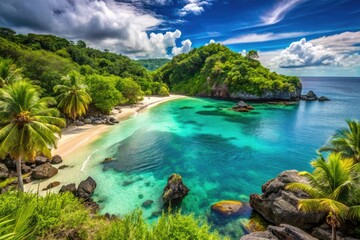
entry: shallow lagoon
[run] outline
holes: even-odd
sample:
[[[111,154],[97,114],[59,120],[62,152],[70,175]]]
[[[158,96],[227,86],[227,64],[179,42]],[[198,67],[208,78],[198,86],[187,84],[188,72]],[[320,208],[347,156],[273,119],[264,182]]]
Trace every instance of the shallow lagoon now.
[[[147,200],[154,200],[153,204],[147,208],[143,208],[144,216],[151,221],[162,210],[161,195],[168,176],[174,172],[181,173],[185,183],[191,190],[181,206],[184,212],[194,212],[197,216],[209,217],[211,204],[221,200],[230,199],[248,201],[249,194],[261,192],[261,185],[285,169],[310,170],[309,161],[316,156],[315,150],[322,146],[337,129],[345,126],[345,118],[360,118],[360,84],[359,79],[349,78],[303,78],[304,91],[313,90],[319,95],[324,95],[330,98],[332,102],[302,102],[292,106],[260,104],[252,104],[256,109],[248,113],[239,113],[231,111],[234,102],[209,99],[189,98],[177,100],[159,105],[127,120],[118,125],[82,152],[80,157],[88,159],[82,169],[99,183],[94,198],[101,204],[103,214],[107,212],[119,215],[124,215],[140,207]],[[232,233],[237,237],[243,233],[240,224],[244,219],[237,219],[224,226],[214,226]],[[101,163],[106,156],[114,158],[114,162]]]

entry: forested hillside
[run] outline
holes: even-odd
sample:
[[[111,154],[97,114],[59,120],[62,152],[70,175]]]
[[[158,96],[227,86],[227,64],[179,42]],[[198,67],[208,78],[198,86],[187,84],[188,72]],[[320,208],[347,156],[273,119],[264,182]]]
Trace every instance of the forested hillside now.
[[[300,95],[301,89],[301,84],[298,77],[290,77],[277,74],[262,66],[260,62],[256,60],[258,56],[256,51],[251,51],[245,56],[234,52],[220,44],[209,44],[209,45],[194,49],[188,53],[179,55],[173,58],[172,61],[163,66],[154,73],[154,80],[165,82],[170,88],[172,92],[183,94],[230,98],[240,98],[250,100],[272,99],[297,100]]]
[[[156,59],[141,59],[136,61],[138,62],[147,69],[151,71],[153,71],[161,67],[170,61],[170,59],[164,58],[160,58]]]

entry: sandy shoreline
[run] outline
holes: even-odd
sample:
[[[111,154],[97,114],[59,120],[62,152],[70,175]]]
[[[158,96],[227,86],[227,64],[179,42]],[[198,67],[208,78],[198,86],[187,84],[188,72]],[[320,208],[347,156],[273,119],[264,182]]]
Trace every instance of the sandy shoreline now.
[[[73,175],[80,171],[84,163],[83,161],[68,160],[67,156],[88,145],[98,139],[101,135],[110,130],[114,126],[108,125],[96,125],[89,124],[82,126],[70,127],[63,130],[61,138],[58,142],[57,148],[52,151],[52,155],[59,155],[64,159],[63,163],[59,165],[55,165],[56,168],[62,165],[71,165],[71,168],[66,168],[62,170],[59,170],[58,174],[51,178],[41,181],[35,181],[25,185],[25,191],[37,192],[37,189],[40,189],[39,193],[43,194],[47,192],[41,190],[46,187],[49,183],[56,181],[60,181],[61,185],[68,184],[66,180],[69,175]],[[121,110],[113,109],[112,115],[120,121],[125,119],[137,113],[155,106],[162,103],[169,101],[186,97],[182,95],[171,95],[168,97],[156,97],[158,96],[145,97],[143,101],[133,106],[127,106],[121,107]],[[50,190],[56,192],[59,190],[60,186]]]

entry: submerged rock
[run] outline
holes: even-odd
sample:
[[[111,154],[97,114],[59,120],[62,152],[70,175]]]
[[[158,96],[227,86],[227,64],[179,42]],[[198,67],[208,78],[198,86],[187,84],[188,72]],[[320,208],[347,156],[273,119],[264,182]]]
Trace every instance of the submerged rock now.
[[[155,202],[152,200],[146,200],[146,201],[142,203],[142,207],[144,208],[148,208]]]
[[[169,176],[167,184],[164,189],[163,192],[162,198],[165,205],[176,205],[180,203],[181,203],[182,199],[187,195],[190,190],[183,183],[181,175],[175,173],[170,176]]]
[[[232,109],[235,111],[240,112],[247,112],[251,110],[254,110],[254,107],[250,106],[252,105],[247,104],[243,101],[239,101]]]
[[[309,213],[298,210],[297,205],[299,200],[310,197],[304,192],[300,191],[294,192],[288,191],[284,189],[287,184],[291,182],[300,182],[307,183],[307,179],[298,175],[298,171],[294,170],[288,170],[290,171],[285,171],[275,178],[269,181],[262,186],[263,195],[253,194],[250,197],[250,204],[252,208],[267,220],[272,223],[278,225],[282,223],[285,223],[293,225],[303,229],[310,229],[315,225],[319,225],[324,220],[325,214],[319,213]]]
[[[243,209],[243,205],[240,201],[230,200],[226,200],[215,203],[211,206],[211,210],[224,216],[229,216],[236,215],[240,214],[242,209]]]
[[[38,166],[34,169],[33,169],[31,177],[33,178],[31,179],[44,179],[52,177],[58,173],[58,169],[54,167],[49,163],[48,162],[46,163]]]

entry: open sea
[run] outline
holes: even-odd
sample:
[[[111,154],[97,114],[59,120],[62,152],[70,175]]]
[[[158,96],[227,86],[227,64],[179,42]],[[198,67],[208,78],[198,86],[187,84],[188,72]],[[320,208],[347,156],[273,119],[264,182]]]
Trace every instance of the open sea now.
[[[143,210],[145,218],[152,222],[162,208],[161,196],[169,174],[179,173],[190,190],[182,204],[182,211],[210,219],[210,205],[221,200],[240,200],[248,203],[250,193],[261,193],[261,185],[284,170],[293,169],[311,171],[309,162],[316,157],[316,150],[325,144],[336,130],[346,126],[345,119],[360,119],[360,78],[302,78],[303,94],[312,89],[318,96],[324,95],[332,100],[328,102],[302,102],[291,106],[260,104],[252,104],[256,110],[246,113],[238,113],[231,110],[235,102],[201,98],[186,98],[164,103],[128,119],[119,124],[91,145],[81,151],[81,157],[86,158],[86,163],[82,170],[95,179],[98,184],[94,198],[100,204],[102,213],[109,213],[122,216],[138,208]],[[237,239],[245,233],[243,226],[250,219],[248,215],[229,221],[211,222],[215,228]],[[143,208],[141,204],[147,200],[155,201],[149,208]],[[113,157],[114,161],[107,163],[101,163],[107,157]]]

